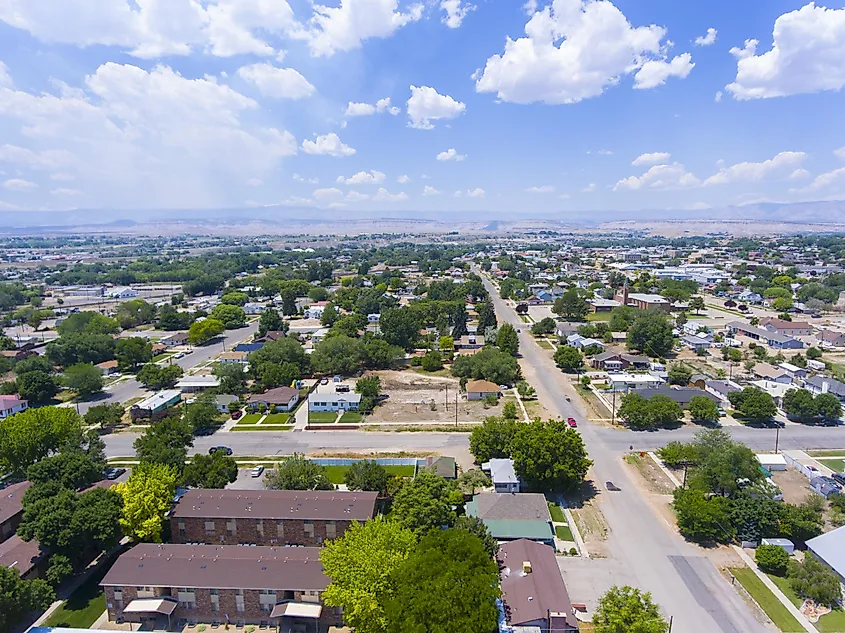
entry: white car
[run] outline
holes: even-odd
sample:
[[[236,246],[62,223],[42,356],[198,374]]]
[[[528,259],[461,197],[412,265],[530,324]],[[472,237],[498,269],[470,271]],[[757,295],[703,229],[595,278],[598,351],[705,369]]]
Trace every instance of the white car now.
[[[261,465],[258,465],[251,469],[250,473],[251,477],[256,478],[261,476],[265,469],[265,467]]]

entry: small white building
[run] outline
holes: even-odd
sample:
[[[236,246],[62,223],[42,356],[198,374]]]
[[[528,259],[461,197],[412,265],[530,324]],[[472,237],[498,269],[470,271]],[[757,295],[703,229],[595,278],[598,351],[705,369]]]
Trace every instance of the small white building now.
[[[482,464],[482,471],[488,474],[491,478],[496,493],[520,493],[520,482],[518,477],[515,472],[513,459],[494,458],[489,461]]]
[[[219,379],[215,376],[185,376],[177,382],[176,387],[183,393],[196,393],[211,388],[215,388],[219,387]]]
[[[792,555],[795,548],[794,544],[791,540],[784,538],[764,538],[760,541],[762,545],[774,545],[782,548],[788,555]]]
[[[138,292],[134,289],[129,287],[113,288],[107,292],[107,296],[111,298],[118,299],[129,299],[134,298],[138,296]]]
[[[787,464],[785,458],[780,454],[755,454],[757,459],[763,467],[770,471],[787,471]]]
[[[253,302],[249,302],[243,305],[243,309],[246,315],[255,315],[260,314],[265,311],[266,305],[262,303]]]
[[[612,391],[620,392],[627,392],[632,389],[655,388],[659,386],[664,382],[660,377],[649,374],[613,373],[608,373],[608,383]]]
[[[309,412],[332,412],[356,410],[360,407],[361,395],[353,392],[338,392],[326,390],[324,391],[319,390],[312,393],[308,399],[308,406]]]

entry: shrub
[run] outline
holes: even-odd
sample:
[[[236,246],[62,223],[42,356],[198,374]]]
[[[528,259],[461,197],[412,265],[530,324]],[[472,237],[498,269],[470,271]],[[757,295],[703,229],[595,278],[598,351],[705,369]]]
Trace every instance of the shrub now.
[[[576,556],[578,555],[578,552],[576,548],[574,547],[573,547],[569,549],[569,555]]]
[[[783,548],[777,545],[764,545],[758,547],[755,554],[755,561],[762,571],[780,576],[782,576],[786,573],[789,561],[789,556]]]

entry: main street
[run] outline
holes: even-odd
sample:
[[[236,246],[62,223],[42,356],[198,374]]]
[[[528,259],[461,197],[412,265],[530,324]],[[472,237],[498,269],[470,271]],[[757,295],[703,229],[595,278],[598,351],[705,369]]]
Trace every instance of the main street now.
[[[225,349],[229,350],[240,342],[252,339],[258,328],[257,320],[244,327],[225,332],[223,336],[207,346],[195,347],[193,352],[179,359],[172,358],[171,362],[180,366],[186,373],[201,364],[209,361]],[[103,397],[78,404],[78,409],[81,414],[85,413],[93,406],[106,403],[124,403],[130,400],[148,395],[149,393],[136,379],[129,377],[105,389]]]
[[[485,278],[485,285],[491,296],[500,323],[510,323],[520,330],[520,349],[523,372],[547,410],[560,417],[576,417],[579,421],[579,428],[594,465],[589,474],[599,492],[596,502],[608,525],[607,549],[620,568],[613,582],[629,583],[652,593],[655,599],[674,620],[673,632],[679,633],[762,633],[766,631],[716,568],[696,547],[685,542],[665,521],[661,520],[638,492],[621,460],[619,442],[607,442],[614,433],[625,443],[635,444],[634,435],[612,429],[601,431],[587,420],[580,398],[571,384],[555,365],[549,354],[538,346],[511,306],[501,299],[496,288]],[[622,488],[621,492],[608,493],[604,488],[608,480]],[[660,434],[655,434],[654,442],[662,441]]]

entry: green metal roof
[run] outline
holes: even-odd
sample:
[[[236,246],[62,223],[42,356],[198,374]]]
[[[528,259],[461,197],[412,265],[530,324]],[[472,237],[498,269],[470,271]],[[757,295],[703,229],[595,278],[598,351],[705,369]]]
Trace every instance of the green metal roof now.
[[[550,524],[544,521],[530,520],[483,520],[484,523],[490,531],[492,536],[497,539],[514,539],[523,538],[531,540],[553,540],[554,535]]]

